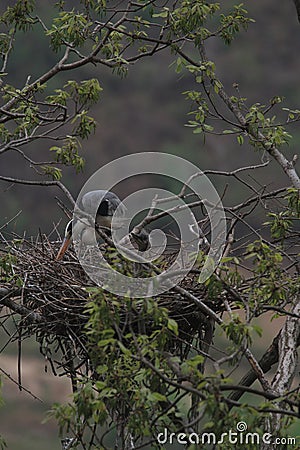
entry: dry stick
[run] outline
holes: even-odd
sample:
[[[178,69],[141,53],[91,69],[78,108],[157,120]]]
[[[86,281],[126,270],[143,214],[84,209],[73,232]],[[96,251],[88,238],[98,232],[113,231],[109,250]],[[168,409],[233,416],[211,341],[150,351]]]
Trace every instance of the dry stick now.
[[[11,310],[18,313],[22,316],[28,319],[34,323],[38,322],[39,323],[44,321],[41,315],[36,313],[32,312],[23,306],[17,304],[10,299],[11,295],[12,296],[18,295],[20,293],[20,289],[12,289],[0,288],[0,305],[6,306]],[[20,336],[18,339],[18,381],[16,381],[7,373],[1,368],[0,369],[9,379],[18,385],[19,390],[23,390],[28,393],[34,398],[42,402],[42,400],[36,396],[30,391],[23,386],[21,382],[20,356]]]
[[[214,320],[219,324],[223,323],[222,319],[212,310],[204,303],[198,298],[185,289],[180,287],[181,286],[174,286],[173,289],[177,292],[184,296],[186,298],[194,302],[194,303],[203,313],[208,315],[208,316]]]
[[[22,391],[22,367],[21,363],[22,353],[22,339],[21,329],[19,329],[18,332],[18,341],[17,339],[18,345],[18,360],[17,364],[18,372],[18,380],[19,390]]]
[[[281,399],[280,395],[277,395],[271,392],[258,390],[253,388],[247,387],[244,385],[242,386],[238,384],[239,385],[233,385],[228,384],[220,386],[220,390],[223,391],[242,391],[243,395],[245,393],[250,393],[258,396],[263,397],[269,400],[279,400]],[[298,408],[299,405],[298,402],[289,400],[290,399],[285,399],[285,402],[292,407]]]
[[[14,302],[10,297],[18,296],[21,292],[21,289],[16,289],[0,288],[0,305],[2,304],[23,317],[32,323],[42,323],[46,321],[41,314],[32,311],[25,307]]]
[[[0,366],[0,370],[3,374],[6,377],[15,384],[19,386],[19,382],[18,382],[8,373],[2,368]],[[31,396],[36,400],[37,400],[42,403],[43,403],[43,400],[38,397],[29,390],[23,386],[22,385],[22,390],[27,393]]]
[[[22,212],[22,210],[19,210],[12,218],[8,220],[5,224],[1,225],[0,230],[0,231],[7,227],[8,227],[8,225],[14,221],[14,220],[18,218],[18,217]]]
[[[135,229],[140,231],[144,227],[157,220],[171,213],[179,212],[185,209],[188,209],[207,204],[209,206],[221,209],[221,206],[215,205],[212,204],[205,199],[202,199],[197,201],[174,207],[151,216],[148,214],[139,224],[135,226]],[[260,195],[253,196],[241,203],[232,207],[223,206],[224,211],[230,212],[239,210],[248,206],[255,202],[264,200],[269,198],[274,197],[281,193],[286,192],[286,188],[281,188],[274,191],[265,193]],[[175,194],[172,196],[164,199],[156,200],[156,204],[173,200],[180,196]],[[217,175],[223,175],[227,174],[227,172],[208,171]]]
[[[245,354],[252,369],[256,374],[257,378],[259,381],[263,389],[267,392],[271,392],[271,387],[269,383],[264,376],[264,373],[260,365],[250,350],[248,348],[245,350]]]
[[[271,306],[267,305],[269,306],[262,306],[262,309],[268,311],[275,311],[280,313],[285,316],[288,316],[293,317],[299,319],[300,319],[300,315],[297,314],[286,310],[286,309],[275,306]]]
[[[20,184],[35,186],[56,186],[63,191],[66,196],[70,201],[73,205],[75,205],[75,201],[73,197],[69,191],[64,185],[64,184],[59,181],[55,180],[51,181],[47,181],[41,180],[42,181],[34,180],[27,180],[9,177],[4,176],[0,174],[0,180],[7,182],[13,183]]]

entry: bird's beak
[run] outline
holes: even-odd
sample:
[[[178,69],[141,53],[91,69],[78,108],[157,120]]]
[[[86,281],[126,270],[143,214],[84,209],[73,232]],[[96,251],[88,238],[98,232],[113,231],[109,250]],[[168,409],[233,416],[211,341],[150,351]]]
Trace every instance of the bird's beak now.
[[[62,259],[66,251],[70,244],[71,240],[72,239],[68,238],[65,237],[59,250],[55,259],[57,260],[57,261]]]

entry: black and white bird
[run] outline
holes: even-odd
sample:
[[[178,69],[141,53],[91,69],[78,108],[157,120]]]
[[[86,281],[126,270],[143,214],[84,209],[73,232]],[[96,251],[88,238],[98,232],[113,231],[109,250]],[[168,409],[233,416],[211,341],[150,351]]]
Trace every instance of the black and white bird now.
[[[96,211],[95,226],[87,217],[83,217],[79,212],[78,217],[68,222],[66,226],[64,238],[61,246],[56,256],[56,260],[61,260],[69,246],[72,240],[72,235],[79,237],[80,243],[84,248],[95,244],[95,231],[97,239],[101,237],[97,231],[100,227],[105,233],[110,234],[113,216],[118,207],[120,212],[120,227],[122,224],[122,218],[125,219],[126,208],[117,195],[112,192],[103,190],[95,190],[85,193],[79,203],[79,210],[93,217]],[[147,250],[150,245],[149,234],[146,230],[135,227],[129,235],[122,239],[121,245],[125,245],[130,241],[136,249],[143,252]],[[118,218],[116,223],[118,226]]]
[[[110,232],[111,228],[112,218],[118,207],[120,211],[121,215],[125,215],[125,207],[117,195],[112,192],[103,190],[96,190],[85,193],[79,203],[79,210],[92,216],[94,216],[96,210],[95,227],[87,217],[81,217],[79,213],[77,218],[73,219],[66,225],[64,238],[55,260],[61,260],[72,240],[72,235],[79,236],[81,244],[84,246],[93,245],[95,241],[95,230],[97,236],[97,228],[99,227],[103,229],[103,231]]]

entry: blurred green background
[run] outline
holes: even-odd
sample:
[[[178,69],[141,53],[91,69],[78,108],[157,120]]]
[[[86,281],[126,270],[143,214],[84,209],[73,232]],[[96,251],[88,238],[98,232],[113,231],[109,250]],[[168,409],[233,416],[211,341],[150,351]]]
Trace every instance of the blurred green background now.
[[[167,152],[182,156],[197,164],[202,169],[232,170],[244,165],[261,163],[263,155],[255,152],[247,143],[241,148],[231,136],[210,136],[204,142],[203,137],[194,134],[186,126],[190,105],[182,93],[193,87],[192,77],[175,74],[172,56],[165,52],[142,61],[130,68],[128,76],[124,80],[119,78],[103,67],[85,67],[73,73],[62,74],[52,82],[52,87],[62,85],[62,80],[73,79],[81,80],[97,76],[103,89],[100,102],[92,111],[98,123],[96,133],[83,143],[82,153],[86,160],[85,171],[77,176],[73,169],[64,169],[63,181],[75,197],[82,185],[96,169],[119,156],[142,151],[154,151]],[[256,102],[265,103],[274,96],[285,96],[285,106],[298,109],[300,105],[300,27],[292,1],[272,0],[257,1],[245,0],[244,5],[255,22],[246,33],[242,32],[229,48],[216,41],[209,42],[208,57],[216,62],[217,73],[229,93],[235,94],[234,82],[238,84],[241,96],[247,97],[249,105]],[[52,375],[50,369],[45,373],[45,363],[33,340],[23,344],[22,380],[25,387],[42,399],[43,403],[33,399],[25,392],[19,392],[17,386],[4,377],[4,393],[5,406],[0,409],[0,434],[4,436],[10,450],[61,450],[55,422],[42,423],[46,412],[53,402],[66,400],[70,390],[68,382]],[[55,198],[56,194],[62,199],[61,193],[57,189],[4,184],[0,182],[1,226],[21,211],[17,218],[2,233],[8,236],[13,231],[19,235],[36,236],[40,230],[48,235],[53,229],[53,225],[61,222],[58,229],[63,230],[65,220]],[[29,75],[33,79],[51,67],[55,60],[44,37],[33,30],[20,40],[8,67],[10,82],[22,87]],[[0,159],[0,174],[9,176],[33,179],[35,174],[23,166],[23,160],[17,156],[8,154]],[[272,189],[287,183],[281,168],[272,162],[267,173],[258,171],[255,175],[256,183],[268,184]],[[17,378],[17,343],[11,343],[0,355],[0,366],[15,379]],[[136,177],[124,185],[117,187],[116,193],[123,197],[151,182],[150,177],[146,181]],[[299,126],[289,130],[293,135],[290,146],[285,149],[288,158],[299,151],[300,139]],[[42,159],[46,155],[52,143],[38,142],[30,145],[30,152]],[[53,14],[51,2],[39,0],[37,4],[43,17],[50,22]],[[243,193],[233,185],[228,190],[225,203],[231,204],[240,200]],[[274,324],[262,324],[268,335],[262,348],[266,348],[266,341],[274,336]],[[13,1],[2,1],[0,7],[1,12]],[[7,337],[1,332],[1,348],[5,346]],[[224,186],[216,178],[217,186],[222,193]],[[228,6],[236,2],[225,0]],[[56,240],[57,235],[53,233],[51,237]],[[258,342],[258,355],[261,350]]]

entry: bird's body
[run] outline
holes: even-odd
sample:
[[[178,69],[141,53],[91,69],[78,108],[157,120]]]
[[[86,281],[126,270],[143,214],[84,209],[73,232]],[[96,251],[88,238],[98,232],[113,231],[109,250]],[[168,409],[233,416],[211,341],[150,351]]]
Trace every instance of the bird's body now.
[[[57,260],[61,260],[70,243],[73,235],[78,237],[81,245],[85,246],[94,245],[95,241],[95,231],[97,236],[97,228],[99,227],[109,232],[111,228],[112,218],[118,207],[121,215],[125,215],[125,207],[117,195],[112,192],[103,190],[94,190],[84,194],[79,203],[78,213],[76,211],[76,217],[67,224],[65,231],[65,235],[61,246],[56,258]],[[95,225],[88,217],[82,217],[81,211],[95,218]]]
[[[76,236],[78,236],[80,241],[84,246],[93,245],[94,241],[94,236],[95,230],[97,238],[97,232],[95,229],[91,224],[89,220],[85,218],[80,218],[80,220],[77,220],[73,226],[73,220],[69,222],[69,223],[71,227],[71,231],[67,231],[72,235],[73,234]]]

